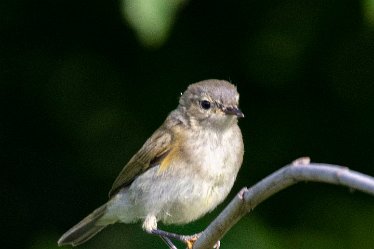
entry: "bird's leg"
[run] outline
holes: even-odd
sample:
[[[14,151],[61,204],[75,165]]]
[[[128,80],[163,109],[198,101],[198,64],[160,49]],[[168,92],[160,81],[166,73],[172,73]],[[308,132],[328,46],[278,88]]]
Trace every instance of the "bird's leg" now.
[[[172,243],[170,240],[171,239],[175,239],[180,241],[186,244],[188,248],[188,249],[192,249],[194,242],[199,238],[200,234],[190,235],[181,235],[157,229],[155,229],[150,232],[151,234],[160,236],[164,241],[171,249],[175,249],[176,248]]]
[[[161,236],[159,237],[168,245],[169,249],[177,249],[177,248],[172,242],[169,238]]]

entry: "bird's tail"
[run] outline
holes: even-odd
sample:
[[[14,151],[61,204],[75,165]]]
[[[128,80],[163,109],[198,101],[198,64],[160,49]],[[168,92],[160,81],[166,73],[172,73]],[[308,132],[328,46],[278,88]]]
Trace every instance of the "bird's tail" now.
[[[95,210],[89,215],[62,235],[58,242],[59,246],[65,245],[69,245],[76,246],[83,243],[87,241],[107,226],[110,223],[98,222],[101,219],[105,213],[106,209],[106,204],[105,204]]]

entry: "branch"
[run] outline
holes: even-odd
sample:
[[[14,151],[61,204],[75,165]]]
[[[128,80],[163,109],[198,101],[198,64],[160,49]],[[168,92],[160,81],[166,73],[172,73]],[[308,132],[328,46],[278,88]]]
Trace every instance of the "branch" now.
[[[194,244],[193,249],[202,249],[213,248],[216,242],[220,240],[243,216],[251,211],[259,204],[276,193],[284,189],[301,181],[306,181],[327,183],[337,185],[345,186],[349,188],[361,191],[369,194],[374,195],[374,178],[370,176],[357,172],[349,170],[348,168],[335,165],[314,163],[310,163],[310,158],[301,158],[296,160],[291,164],[287,165],[265,178],[249,189],[243,188],[239,193],[219,215],[201,234],[197,241]]]

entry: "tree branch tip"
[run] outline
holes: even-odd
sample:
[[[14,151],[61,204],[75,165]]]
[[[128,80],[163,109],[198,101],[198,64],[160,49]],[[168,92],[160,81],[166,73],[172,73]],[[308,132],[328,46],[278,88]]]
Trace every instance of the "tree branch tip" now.
[[[310,157],[306,156],[305,157],[301,157],[296,159],[293,161],[292,160],[292,165],[296,166],[300,166],[309,165],[311,161]]]
[[[345,166],[322,163],[311,163],[310,157],[302,157],[295,160],[291,163],[279,169],[249,188],[245,187],[241,189],[227,207],[221,213],[203,232],[203,235],[194,244],[193,249],[201,249],[212,248],[215,242],[219,240],[245,215],[250,212],[258,205],[262,202],[280,191],[300,182],[317,182],[343,186],[348,187],[350,193],[357,191],[361,191],[374,196],[374,177],[352,170]]]

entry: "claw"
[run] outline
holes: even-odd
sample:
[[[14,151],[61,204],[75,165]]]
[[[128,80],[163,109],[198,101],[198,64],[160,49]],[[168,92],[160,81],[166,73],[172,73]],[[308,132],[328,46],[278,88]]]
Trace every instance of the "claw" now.
[[[198,233],[197,235],[194,235],[184,241],[186,244],[188,249],[192,249],[194,244],[199,237]]]
[[[242,188],[238,194],[238,197],[242,200],[244,200],[244,195],[246,191],[247,191],[249,190],[245,187],[243,188]]]
[[[195,234],[197,235],[190,236],[190,238],[189,238],[184,241],[186,244],[187,245],[187,249],[192,249],[194,244],[196,241],[200,236],[200,234]],[[213,247],[213,249],[220,249],[220,242],[219,239]]]
[[[220,247],[220,241],[219,239],[213,247],[215,249],[219,249]]]

